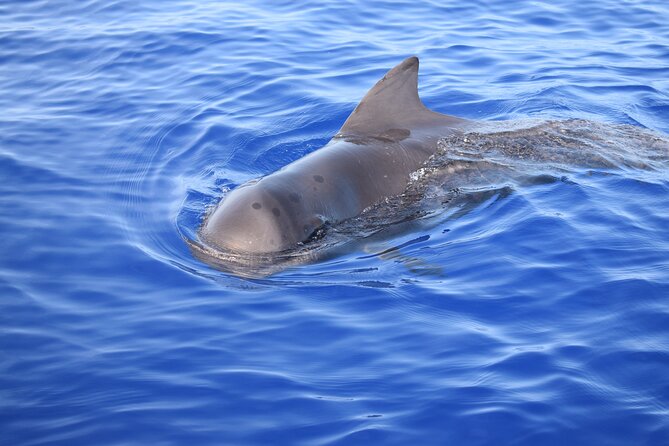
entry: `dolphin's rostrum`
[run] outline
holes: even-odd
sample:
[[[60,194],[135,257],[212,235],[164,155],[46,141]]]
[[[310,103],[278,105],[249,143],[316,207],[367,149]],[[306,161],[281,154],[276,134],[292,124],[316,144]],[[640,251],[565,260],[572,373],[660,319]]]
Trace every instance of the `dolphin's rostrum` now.
[[[309,239],[324,223],[335,223],[358,215],[365,209],[387,198],[402,193],[410,179],[410,174],[418,169],[436,150],[439,139],[467,128],[470,121],[429,111],[421,101],[417,93],[418,59],[411,56],[389,71],[365,96],[332,140],[323,147],[269,175],[242,185],[230,192],[206,218],[199,232],[201,242],[216,250],[248,254],[268,254],[289,250]]]

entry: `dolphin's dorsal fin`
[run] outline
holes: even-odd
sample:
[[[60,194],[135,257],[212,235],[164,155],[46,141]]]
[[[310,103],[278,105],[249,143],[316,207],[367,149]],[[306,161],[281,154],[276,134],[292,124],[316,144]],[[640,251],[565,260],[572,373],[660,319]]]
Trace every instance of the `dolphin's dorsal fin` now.
[[[406,59],[392,69],[379,81],[371,88],[348,118],[338,133],[336,137],[359,136],[378,136],[397,129],[406,130],[433,125],[446,125],[459,119],[433,112],[426,108],[418,96],[417,85],[419,63],[418,58],[414,56]]]

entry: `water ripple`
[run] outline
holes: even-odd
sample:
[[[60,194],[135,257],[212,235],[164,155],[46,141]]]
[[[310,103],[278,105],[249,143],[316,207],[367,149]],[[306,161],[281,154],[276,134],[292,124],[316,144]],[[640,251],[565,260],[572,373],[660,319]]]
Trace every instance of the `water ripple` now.
[[[3,445],[154,444],[575,444],[665,444],[667,439],[669,290],[669,183],[664,169],[572,170],[529,186],[505,187],[461,213],[445,214],[340,256],[263,279],[245,280],[212,270],[192,257],[182,239],[193,235],[204,212],[228,189],[273,171],[319,148],[334,134],[368,88],[394,64],[412,53],[421,57],[420,92],[428,107],[470,119],[579,119],[640,126],[667,134],[669,34],[667,5],[663,1],[526,2],[478,1],[456,4],[391,0],[322,2],[149,2],[87,0],[78,2],[31,0],[0,3],[0,221],[2,225],[0,272],[0,428]]]

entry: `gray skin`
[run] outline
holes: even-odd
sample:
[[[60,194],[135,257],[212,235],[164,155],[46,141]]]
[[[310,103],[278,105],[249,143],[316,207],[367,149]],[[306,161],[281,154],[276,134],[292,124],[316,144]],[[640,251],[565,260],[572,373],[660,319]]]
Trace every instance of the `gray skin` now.
[[[323,147],[269,175],[242,185],[230,192],[206,218],[200,230],[200,239],[214,249],[247,254],[276,253],[294,248],[306,240],[324,223],[335,223],[360,214],[364,209],[389,197],[403,193],[411,176],[436,150],[439,138],[470,128],[470,121],[429,111],[422,103],[417,93],[418,58],[410,57],[389,71],[365,96],[332,140]]]

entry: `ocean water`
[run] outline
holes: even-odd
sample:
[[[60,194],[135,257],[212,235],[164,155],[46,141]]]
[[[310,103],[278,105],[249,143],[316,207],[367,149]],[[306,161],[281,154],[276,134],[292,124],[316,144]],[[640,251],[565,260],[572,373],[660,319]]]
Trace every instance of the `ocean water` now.
[[[508,188],[438,222],[394,233],[370,247],[259,279],[245,279],[213,269],[193,257],[183,239],[194,234],[207,208],[234,186],[272,172],[320,147],[332,137],[366,91],[390,68],[410,54],[421,57],[419,91],[426,105],[437,111],[475,120],[542,119],[585,119],[602,123],[632,125],[669,135],[669,5],[659,0],[411,2],[407,1],[235,2],[193,1],[5,1],[0,4],[0,439],[2,445],[607,445],[669,445],[669,169],[574,169],[555,181]]]

